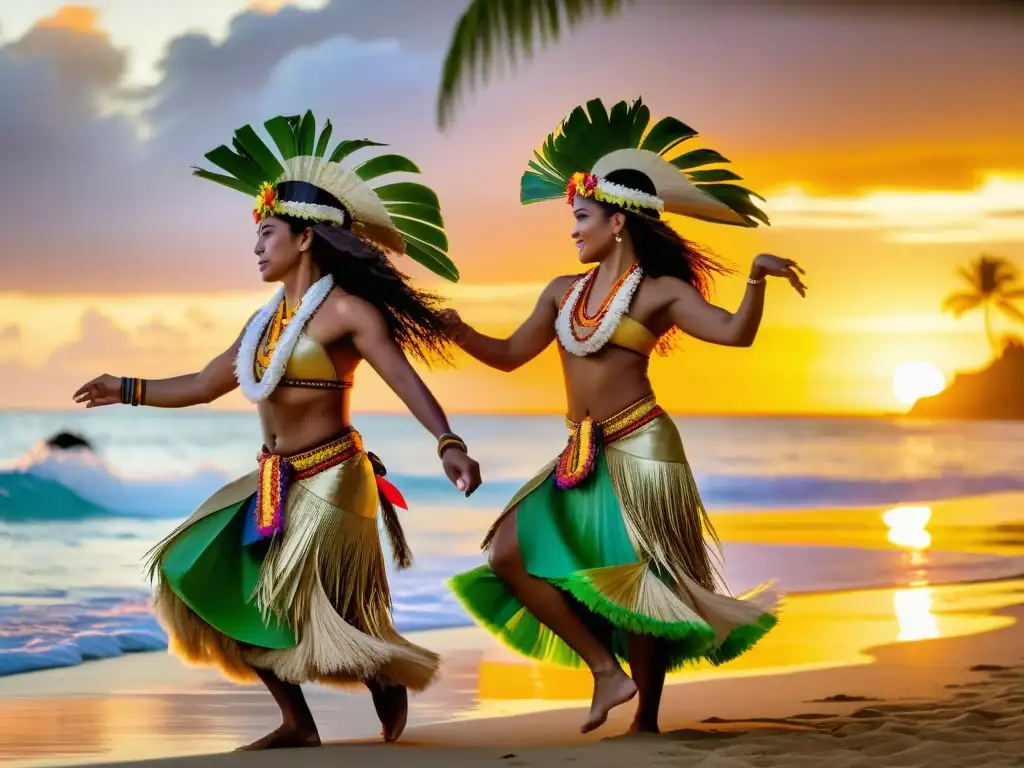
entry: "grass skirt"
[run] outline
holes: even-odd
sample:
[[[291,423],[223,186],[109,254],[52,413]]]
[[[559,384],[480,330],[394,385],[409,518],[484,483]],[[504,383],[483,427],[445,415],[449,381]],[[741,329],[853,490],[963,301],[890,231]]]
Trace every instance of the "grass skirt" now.
[[[421,690],[433,681],[441,660],[435,653],[407,642],[393,629],[390,594],[377,522],[378,494],[373,470],[357,433],[351,432],[334,443],[303,455],[323,462],[289,484],[283,504],[284,531],[268,541],[244,542],[253,515],[259,474],[255,471],[221,489],[150,553],[150,577],[155,583],[155,612],[170,637],[170,650],[188,662],[218,667],[227,678],[242,682],[258,681],[254,668],[270,670],[281,680],[299,684],[313,681],[341,686],[374,681]]]
[[[622,419],[601,424],[598,434],[614,437],[593,457],[593,467],[584,481],[564,491],[559,485],[557,469],[566,463],[553,460],[514,497],[485,540],[485,550],[508,513],[516,512],[519,549],[527,572],[568,592],[582,618],[622,661],[628,662],[628,634],[633,633],[664,638],[670,670],[693,662],[725,663],[749,649],[775,625],[778,598],[766,585],[738,598],[730,595],[712,559],[716,537],[702,505],[675,425],[651,400],[645,417],[633,419],[634,429],[622,429]],[[582,659],[526,609],[505,583],[486,565],[453,577],[448,583],[463,605],[477,621],[512,649],[532,659],[569,667],[581,667]]]

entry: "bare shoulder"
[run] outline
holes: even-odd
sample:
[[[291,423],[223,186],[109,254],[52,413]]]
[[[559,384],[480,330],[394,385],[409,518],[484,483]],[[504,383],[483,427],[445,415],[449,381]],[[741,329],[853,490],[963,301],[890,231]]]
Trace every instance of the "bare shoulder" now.
[[[360,297],[335,289],[325,299],[320,311],[335,338],[352,333],[377,329],[382,327],[386,328],[386,324],[379,310],[371,303]]]
[[[660,304],[667,304],[679,299],[699,298],[701,294],[690,284],[675,276],[668,275],[657,277],[645,277],[642,287]]]
[[[239,344],[254,321],[260,313],[262,309],[256,309],[248,318],[241,327],[237,335],[234,343]]]
[[[574,275],[562,275],[555,278],[548,283],[542,295],[547,298],[552,299],[558,304],[576,281],[584,275],[576,274]]]

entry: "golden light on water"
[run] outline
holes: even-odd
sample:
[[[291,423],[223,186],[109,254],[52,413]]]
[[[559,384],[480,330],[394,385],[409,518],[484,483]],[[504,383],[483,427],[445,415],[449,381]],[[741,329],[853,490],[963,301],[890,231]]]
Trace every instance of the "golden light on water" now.
[[[936,616],[932,613],[933,599],[932,589],[928,586],[927,573],[924,567],[928,561],[925,552],[931,545],[931,533],[926,529],[933,513],[928,505],[909,505],[891,508],[883,513],[882,518],[888,529],[887,539],[894,545],[909,550],[908,564],[915,570],[910,582],[910,588],[895,590],[893,594],[893,610],[898,624],[897,641],[910,641],[937,638],[941,635]]]
[[[883,521],[889,529],[887,539],[893,544],[917,552],[927,549],[931,543],[931,536],[926,527],[932,515],[932,509],[926,505],[915,505],[913,506],[898,506],[884,512],[882,516]]]
[[[893,595],[894,612],[898,623],[897,641],[909,641],[938,638],[940,634],[937,619],[933,612],[932,590],[928,587],[914,587],[914,588],[898,590]]]

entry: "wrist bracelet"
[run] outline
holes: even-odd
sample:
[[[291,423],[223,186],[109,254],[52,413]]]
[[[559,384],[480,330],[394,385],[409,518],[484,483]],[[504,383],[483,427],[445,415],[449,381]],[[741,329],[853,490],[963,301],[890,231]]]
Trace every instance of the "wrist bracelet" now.
[[[758,285],[766,283],[766,279],[764,278],[754,279],[756,278],[748,278],[746,282],[751,285]]]
[[[121,377],[121,403],[125,405],[138,406],[145,404],[146,379],[137,378]]]
[[[464,441],[457,435],[451,432],[442,434],[438,439],[437,454],[439,458],[443,457],[444,451],[452,447],[457,447],[466,453],[467,447]]]

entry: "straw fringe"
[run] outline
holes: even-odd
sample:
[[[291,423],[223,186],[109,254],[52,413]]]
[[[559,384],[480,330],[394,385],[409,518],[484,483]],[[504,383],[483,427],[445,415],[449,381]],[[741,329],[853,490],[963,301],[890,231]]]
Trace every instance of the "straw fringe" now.
[[[610,477],[620,504],[627,532],[637,553],[651,560],[678,583],[688,578],[710,591],[726,590],[720,567],[722,562],[720,542],[699,495],[695,480],[688,464],[641,458],[619,450],[613,444],[606,447],[606,461]],[[712,560],[709,543],[714,547],[717,564]]]
[[[246,684],[259,681],[253,667],[270,670],[281,680],[296,683],[316,682],[344,686],[375,680],[421,692],[435,680],[441,657],[402,638],[394,629],[391,617],[391,598],[376,519],[350,513],[311,492],[299,482],[289,488],[286,534],[273,538],[261,567],[258,583],[252,596],[268,622],[287,622],[293,629],[298,642],[293,648],[273,650],[244,646],[210,626],[188,607],[160,577],[160,567],[178,536],[192,524],[211,512],[202,509],[151,550],[147,557],[150,577],[156,584],[154,610],[170,638],[170,650],[188,662],[219,668],[227,678]]]
[[[236,641],[214,629],[206,623],[173,592],[169,585],[161,581],[156,584],[153,608],[159,622],[169,634],[169,651],[186,662],[201,666],[217,667],[225,677],[237,683],[249,684],[258,683],[260,679],[245,658],[242,646]]]
[[[424,690],[432,681],[440,661],[438,655],[403,641],[392,629],[384,638],[366,635],[340,616],[316,575],[315,582],[308,598],[308,612],[305,616],[297,646],[283,650],[249,649],[244,654],[246,661],[254,666],[272,671],[279,679],[294,683],[303,683],[312,679],[322,683],[344,686],[372,679],[405,686],[415,691]]]
[[[287,535],[275,537],[262,564],[258,585],[253,596],[268,622],[275,620],[292,621],[297,636],[303,636],[305,618],[315,615],[314,597],[324,592],[334,610],[362,632],[379,637],[391,629],[390,615],[391,601],[384,558],[379,539],[376,519],[363,517],[342,511],[297,483],[289,490]]]
[[[669,641],[669,669],[705,661],[717,666],[737,657],[757,643],[777,622],[781,599],[769,582],[738,597],[731,595],[723,577],[721,544],[701,499],[690,466],[685,462],[645,458],[620,449],[613,443],[605,445],[605,462],[628,535],[638,558],[637,563],[580,570],[552,582],[619,630],[659,637]],[[487,617],[494,600],[486,566],[454,577],[449,584],[472,615],[511,648],[539,660],[572,668],[582,664],[581,658],[523,608],[500,625]],[[549,477],[555,462],[550,463],[515,495],[486,536],[482,548],[487,549],[508,514]]]

